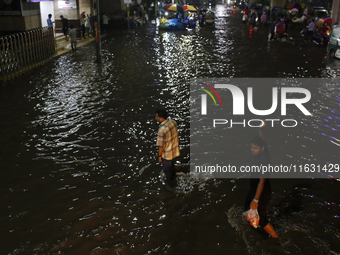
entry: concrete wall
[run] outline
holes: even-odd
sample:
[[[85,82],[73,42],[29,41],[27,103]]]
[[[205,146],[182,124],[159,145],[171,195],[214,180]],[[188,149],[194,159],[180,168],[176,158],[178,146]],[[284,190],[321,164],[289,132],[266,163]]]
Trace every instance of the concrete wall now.
[[[22,17],[24,18],[25,28],[25,30],[29,30],[31,29],[38,28],[42,27],[41,21],[41,17],[39,13],[38,15],[34,15]]]
[[[79,8],[77,9],[71,10],[73,9],[67,10],[61,9],[60,11],[58,8],[58,1],[53,1],[54,7],[54,13],[55,19],[59,19],[60,21],[60,15],[62,15],[66,18],[70,20],[71,19],[79,19]]]
[[[1,31],[13,31],[11,32],[18,31],[24,31],[25,29],[25,25],[24,18],[20,16],[0,16],[0,25]]]
[[[270,0],[270,6],[272,7],[276,6],[280,7],[284,7],[286,3],[286,0]]]
[[[26,16],[22,17],[18,16],[8,16],[0,17],[0,23],[1,31],[21,32],[23,31],[41,27],[41,17],[39,13],[38,15]]]
[[[340,22],[339,12],[340,12],[339,10],[340,6],[339,0],[333,0],[332,11],[332,15],[333,23]]]
[[[41,19],[39,3],[21,2],[22,10],[21,15],[19,16],[0,16],[0,30],[4,32],[8,31],[12,33],[25,31],[30,29],[39,28],[42,26]]]
[[[78,0],[79,12],[79,14],[85,11],[86,14],[91,14],[91,4],[90,0]]]
[[[107,16],[111,17],[114,15],[120,14],[122,9],[124,9],[125,10],[127,5],[126,4],[125,5],[123,0],[100,0],[100,12],[103,13],[105,12]]]
[[[90,15],[93,4],[92,0],[77,0],[77,9],[73,9],[67,10],[63,9],[59,10],[58,1],[49,2],[45,2],[46,4],[43,9],[41,14],[41,9],[39,3],[31,3],[26,0],[20,0],[23,7],[22,16],[0,16],[0,30],[0,35],[4,34],[8,34],[10,32],[17,32],[24,31],[30,29],[42,27],[47,25],[47,17],[48,13],[52,13],[52,20],[60,20],[60,15],[62,15],[66,18],[74,21],[79,19],[79,14],[84,11]],[[100,0],[100,9],[101,13],[106,13],[109,17],[113,17],[114,15],[121,14],[121,10],[126,8],[126,4],[124,4],[124,0]]]
[[[40,9],[41,17],[42,27],[47,26],[47,24],[48,14],[52,14],[52,16],[51,20],[54,21],[55,21],[54,9],[54,5],[52,1],[44,1],[40,2]]]

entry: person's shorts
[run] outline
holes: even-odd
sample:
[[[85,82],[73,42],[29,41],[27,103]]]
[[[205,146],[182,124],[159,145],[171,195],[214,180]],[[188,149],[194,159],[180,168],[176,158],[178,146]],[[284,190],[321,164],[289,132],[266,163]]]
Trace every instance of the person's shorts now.
[[[65,26],[62,30],[62,31],[65,36],[68,30],[67,26],[66,28]]]

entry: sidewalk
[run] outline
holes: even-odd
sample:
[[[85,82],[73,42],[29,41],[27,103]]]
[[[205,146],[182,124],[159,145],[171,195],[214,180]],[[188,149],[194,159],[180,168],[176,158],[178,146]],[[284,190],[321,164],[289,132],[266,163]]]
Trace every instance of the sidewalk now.
[[[72,50],[69,36],[68,37],[68,41],[66,41],[65,36],[61,33],[57,33],[55,34],[56,50],[56,56],[59,56],[65,54],[70,51]],[[86,37],[88,38],[84,39],[83,38],[79,40],[78,38],[77,42],[77,48],[87,44],[95,40],[95,37]]]

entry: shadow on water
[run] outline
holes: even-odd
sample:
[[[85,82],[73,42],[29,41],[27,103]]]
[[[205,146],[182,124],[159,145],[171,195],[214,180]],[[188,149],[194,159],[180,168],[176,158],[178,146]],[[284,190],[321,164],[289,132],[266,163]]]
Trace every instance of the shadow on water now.
[[[298,38],[295,42],[267,42],[268,27],[253,28],[242,24],[240,13],[227,13],[225,5],[216,5],[217,18],[215,26],[180,32],[158,31],[152,23],[139,29],[114,33],[103,40],[103,62],[101,66],[95,63],[95,46],[91,44],[79,48],[76,54],[66,54],[0,88],[0,114],[2,131],[0,136],[1,168],[0,188],[2,196],[0,215],[1,233],[0,246],[3,254],[228,254],[334,254],[340,253],[339,238],[339,183],[336,179],[272,180],[273,194],[269,210],[270,220],[277,229],[282,239],[278,244],[260,232],[251,228],[241,217],[243,202],[249,187],[248,180],[214,179],[196,179],[182,170],[189,161],[190,141],[190,122],[189,86],[191,78],[200,77],[324,77],[338,77],[340,64],[327,58],[325,49],[312,44],[302,44]],[[299,162],[302,156],[309,159],[330,157],[332,162],[338,160],[335,138],[339,139],[337,122],[338,118],[339,93],[336,83],[325,83],[317,88],[312,88],[316,99],[315,119],[304,121],[303,136],[299,136],[300,131],[280,132],[273,139],[273,159],[290,158]],[[182,156],[177,160],[179,184],[175,193],[167,190],[162,182],[161,166],[155,161],[156,150],[155,145],[157,125],[154,119],[156,107],[164,106],[178,123]],[[228,144],[232,152],[225,157],[248,159],[248,134],[235,130]],[[298,154],[304,148],[320,151],[314,155]]]

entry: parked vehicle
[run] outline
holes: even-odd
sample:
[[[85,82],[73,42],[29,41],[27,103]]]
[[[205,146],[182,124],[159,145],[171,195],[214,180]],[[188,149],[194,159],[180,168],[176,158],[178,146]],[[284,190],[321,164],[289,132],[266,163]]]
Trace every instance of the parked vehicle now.
[[[332,28],[331,37],[330,35],[329,43],[327,48],[327,52],[329,53],[330,58],[339,58],[340,60],[340,25],[334,25]]]
[[[317,20],[321,19],[325,19],[329,17],[329,14],[327,10],[323,7],[313,7],[311,14],[311,15],[316,23],[317,21]]]
[[[328,17],[329,15],[328,11],[324,7],[318,6],[320,7],[313,7],[311,14],[312,16],[320,18],[324,17]]]

